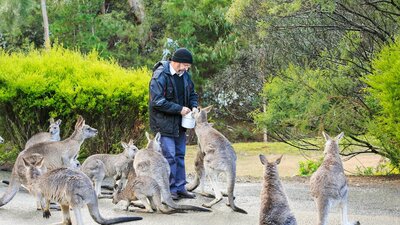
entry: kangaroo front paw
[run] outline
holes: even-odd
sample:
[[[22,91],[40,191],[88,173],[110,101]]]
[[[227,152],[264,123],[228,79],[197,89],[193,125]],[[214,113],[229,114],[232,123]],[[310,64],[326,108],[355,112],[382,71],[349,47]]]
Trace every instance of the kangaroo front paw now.
[[[48,219],[51,215],[50,211],[49,210],[45,210],[43,213],[43,217]]]

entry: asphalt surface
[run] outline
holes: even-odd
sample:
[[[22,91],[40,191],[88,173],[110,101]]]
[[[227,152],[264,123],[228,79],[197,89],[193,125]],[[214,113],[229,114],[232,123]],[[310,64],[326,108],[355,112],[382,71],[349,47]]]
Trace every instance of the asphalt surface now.
[[[131,212],[126,212],[122,203],[115,205],[112,204],[110,199],[100,199],[100,211],[103,216],[107,218],[122,216],[140,216],[144,219],[140,221],[130,222],[125,224],[149,225],[154,224],[172,225],[229,224],[258,224],[258,219],[260,203],[260,198],[261,182],[254,182],[250,183],[238,183],[235,190],[236,200],[236,204],[247,211],[247,215],[234,212],[224,204],[228,201],[226,198],[212,208],[213,211],[209,213],[201,212],[191,212],[168,215],[156,213],[151,214]],[[349,221],[359,220],[362,225],[400,225],[400,182],[391,183],[379,182],[359,185],[354,184],[350,186],[349,197]],[[35,199],[28,193],[24,191],[19,191],[12,201],[6,205],[0,208],[0,225],[33,225],[52,224],[60,222],[62,217],[61,212],[57,211],[52,211],[52,216],[48,219],[44,219],[41,212],[36,210],[36,206]],[[294,213],[299,225],[316,225],[317,215],[315,205],[309,193],[309,186],[307,181],[291,180],[284,180],[283,184],[289,199],[291,208]],[[191,204],[199,206],[204,202],[212,200],[198,195],[197,199],[187,199],[178,201],[178,203],[185,204]],[[329,224],[341,224],[340,219],[339,209],[332,209],[329,215]],[[90,216],[86,207],[82,211],[85,224],[96,224]],[[0,172],[0,179],[8,179],[10,173]],[[3,195],[7,187],[5,184],[0,184],[0,195]],[[71,210],[73,223],[75,224],[75,219]]]

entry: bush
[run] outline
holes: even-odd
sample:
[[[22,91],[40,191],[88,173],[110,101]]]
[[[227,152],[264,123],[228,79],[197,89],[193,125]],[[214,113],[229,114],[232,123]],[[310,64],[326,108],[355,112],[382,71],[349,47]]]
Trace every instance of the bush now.
[[[365,80],[370,87],[366,90],[370,93],[369,103],[369,107],[376,111],[373,121],[370,124],[369,128],[372,134],[376,136],[380,141],[382,146],[381,150],[381,154],[389,159],[392,165],[398,169],[400,169],[400,126],[398,126],[400,119],[400,82],[399,84],[400,76],[400,42],[398,38],[395,44],[390,45],[383,48],[373,61],[373,73],[366,78]]]
[[[85,118],[86,123],[99,130],[99,135],[85,145],[84,154],[91,154],[99,152],[105,153],[112,151],[113,144],[129,138],[137,139],[142,133],[147,116],[148,83],[152,73],[145,68],[130,70],[121,68],[117,63],[100,59],[95,51],[83,56],[79,51],[66,50],[59,45],[48,51],[42,50],[32,50],[28,53],[15,53],[9,54],[0,50],[0,118],[3,122],[0,132],[13,144],[22,149],[27,139],[35,133],[46,130],[48,126],[48,118],[53,117],[62,119],[61,130],[62,139],[72,134],[78,113]]]
[[[322,163],[323,162],[323,158],[319,158],[321,159],[315,161],[313,160],[300,161],[299,164],[299,175],[304,176],[311,176],[319,167]]]

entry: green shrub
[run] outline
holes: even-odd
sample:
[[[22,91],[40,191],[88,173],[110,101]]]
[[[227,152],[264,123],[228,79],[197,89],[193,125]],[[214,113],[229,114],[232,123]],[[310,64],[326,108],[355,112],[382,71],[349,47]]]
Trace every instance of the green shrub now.
[[[148,83],[152,73],[145,68],[130,70],[124,69],[114,62],[100,59],[95,51],[83,56],[79,51],[67,50],[59,46],[57,46],[48,51],[42,50],[32,50],[28,53],[14,53],[10,54],[0,50],[0,118],[3,122],[0,132],[13,144],[22,149],[27,139],[36,132],[47,130],[49,117],[62,118],[61,131],[62,140],[72,134],[78,113],[83,116],[88,124],[99,130],[99,136],[85,144],[86,148],[81,152],[85,155],[101,152],[110,152],[114,143],[131,138],[137,139],[142,133],[147,117]]]
[[[320,160],[312,160],[300,161],[299,164],[299,175],[304,176],[311,176],[319,167],[322,163],[323,162],[323,158],[318,159]]]
[[[380,140],[382,148],[378,150],[382,153],[381,154],[389,159],[392,165],[398,169],[400,169],[400,126],[398,125],[400,120],[400,106],[399,102],[400,96],[400,72],[400,40],[398,37],[395,43],[384,47],[378,55],[375,58],[372,63],[373,67],[373,73],[367,76],[365,80],[369,86],[366,90],[370,94],[367,102],[370,108],[376,112],[370,124],[369,128],[370,132]]]

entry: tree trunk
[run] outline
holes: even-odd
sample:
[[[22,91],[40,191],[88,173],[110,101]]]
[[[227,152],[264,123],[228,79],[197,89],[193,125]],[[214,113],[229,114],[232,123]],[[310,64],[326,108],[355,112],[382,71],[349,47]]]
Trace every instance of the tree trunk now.
[[[128,0],[128,5],[129,3],[131,13],[134,15],[136,21],[135,21],[137,24],[141,24],[144,20],[145,18],[144,5],[142,1],[143,0]]]
[[[45,49],[50,49],[51,45],[50,43],[49,30],[49,24],[48,20],[46,4],[46,0],[41,0],[41,7],[43,20],[44,36],[44,43]]]

